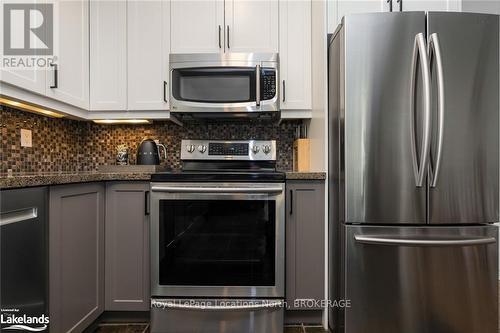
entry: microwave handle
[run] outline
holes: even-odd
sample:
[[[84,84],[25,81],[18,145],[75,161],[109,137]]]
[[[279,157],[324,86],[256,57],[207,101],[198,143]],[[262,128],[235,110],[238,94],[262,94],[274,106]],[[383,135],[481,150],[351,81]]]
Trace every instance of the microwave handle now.
[[[260,93],[260,65],[256,65],[256,106],[260,106],[260,98],[261,100]]]

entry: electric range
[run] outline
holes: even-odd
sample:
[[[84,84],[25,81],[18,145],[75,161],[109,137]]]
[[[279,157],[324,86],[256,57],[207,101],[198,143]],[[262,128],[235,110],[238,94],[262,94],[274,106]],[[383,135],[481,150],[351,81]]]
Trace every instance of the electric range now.
[[[218,332],[221,325],[226,327],[225,332],[250,332],[248,327],[255,327],[254,332],[282,332],[284,298],[285,174],[276,171],[276,141],[237,141],[183,140],[181,153],[182,171],[153,174],[151,182],[151,291],[152,299],[151,326],[152,332]]]

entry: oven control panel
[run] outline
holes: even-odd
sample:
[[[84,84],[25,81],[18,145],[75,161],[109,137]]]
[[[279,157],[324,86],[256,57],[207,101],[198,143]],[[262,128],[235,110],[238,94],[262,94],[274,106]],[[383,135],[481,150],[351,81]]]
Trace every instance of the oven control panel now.
[[[260,161],[276,161],[276,140],[243,140],[233,141],[211,140],[182,140],[181,160],[237,160]]]

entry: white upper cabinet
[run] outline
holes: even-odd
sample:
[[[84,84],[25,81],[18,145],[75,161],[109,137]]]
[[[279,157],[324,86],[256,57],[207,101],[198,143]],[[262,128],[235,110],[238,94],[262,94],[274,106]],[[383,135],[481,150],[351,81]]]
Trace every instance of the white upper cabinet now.
[[[342,17],[348,14],[378,12],[390,12],[392,7],[392,12],[407,11],[461,11],[461,0],[393,0],[388,2],[387,0],[328,0],[328,32],[332,34],[341,22]]]
[[[460,4],[461,0],[400,0],[398,3],[397,0],[393,0],[394,2],[394,11],[449,11],[461,11]]]
[[[189,0],[173,0],[171,3],[171,53],[214,53],[223,52],[224,48],[224,2],[221,0],[199,0],[195,1]]]
[[[0,81],[2,81],[35,93],[44,95],[46,91],[46,69],[32,66],[33,67],[17,67],[8,65],[0,67]],[[4,44],[4,32],[5,24],[3,23],[4,15],[4,7],[3,2],[0,2],[0,17],[2,21],[0,25],[0,54],[6,56],[7,59],[11,57],[5,53]],[[32,19],[33,26],[39,26],[44,18],[35,15]],[[14,39],[11,39],[11,44],[14,48],[16,42]],[[37,3],[40,1],[26,1],[26,3]],[[23,39],[21,43],[25,42]],[[33,55],[37,57],[37,54]]]
[[[390,11],[390,4],[385,0],[328,0],[327,6],[328,8],[328,32],[333,33],[337,27],[341,22],[343,16],[350,14],[360,13],[375,12],[383,12]],[[397,0],[393,0],[394,2]]]
[[[108,0],[104,1],[96,0],[91,0],[90,7],[90,110],[127,110],[127,2],[119,0]]]
[[[83,109],[88,109],[89,104],[89,0],[68,1],[56,0],[53,3],[53,53],[46,58],[57,59],[52,67],[39,67],[33,66],[16,68],[5,68],[0,71],[0,79],[5,82],[29,91],[52,98]],[[44,47],[41,40],[30,34],[29,41],[24,40],[24,45],[28,45],[32,48],[40,49]],[[42,15],[35,15],[31,14],[32,26],[41,26],[44,19]],[[4,32],[0,31],[0,42],[1,54],[4,54]],[[40,56],[39,60],[45,58],[36,50],[34,57]],[[3,12],[4,7],[0,6],[0,17],[4,17]],[[31,3],[42,3],[39,1],[31,1]],[[19,22],[20,18],[12,17]],[[0,29],[5,28],[2,23]]]
[[[47,92],[47,96],[66,103],[85,109],[89,108],[89,0],[72,1],[62,0],[57,0],[54,7],[55,31],[54,35],[56,48],[54,54],[57,58],[55,65],[47,74],[46,80]]]
[[[225,0],[225,30],[226,52],[268,52],[273,53],[278,52],[278,47],[279,5],[277,0]]]
[[[127,3],[128,59],[128,110],[142,111],[147,110],[168,110],[168,96],[170,37],[170,1],[140,1],[134,0]]]
[[[171,53],[208,53],[231,52],[278,52],[278,45],[279,7],[278,0],[183,0],[176,0],[171,2]]]
[[[311,109],[311,5],[311,1],[283,0],[279,3],[280,9],[280,31],[279,38],[280,70],[281,82],[279,90],[281,91],[281,100],[280,105],[282,110],[304,110]],[[284,118],[285,113],[281,112]]]

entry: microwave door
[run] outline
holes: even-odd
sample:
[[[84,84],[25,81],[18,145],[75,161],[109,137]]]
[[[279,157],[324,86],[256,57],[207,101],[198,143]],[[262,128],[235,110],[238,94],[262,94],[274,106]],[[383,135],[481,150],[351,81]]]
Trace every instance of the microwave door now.
[[[181,107],[183,106],[188,107],[198,106],[206,108],[216,108],[234,105],[247,106],[256,105],[256,81],[257,77],[255,67],[197,67],[195,68],[181,68],[172,70],[172,98],[174,106]]]
[[[275,86],[277,79],[276,68],[256,66],[217,66],[172,68],[171,73],[171,112],[241,112],[264,111],[278,111],[278,105]]]

